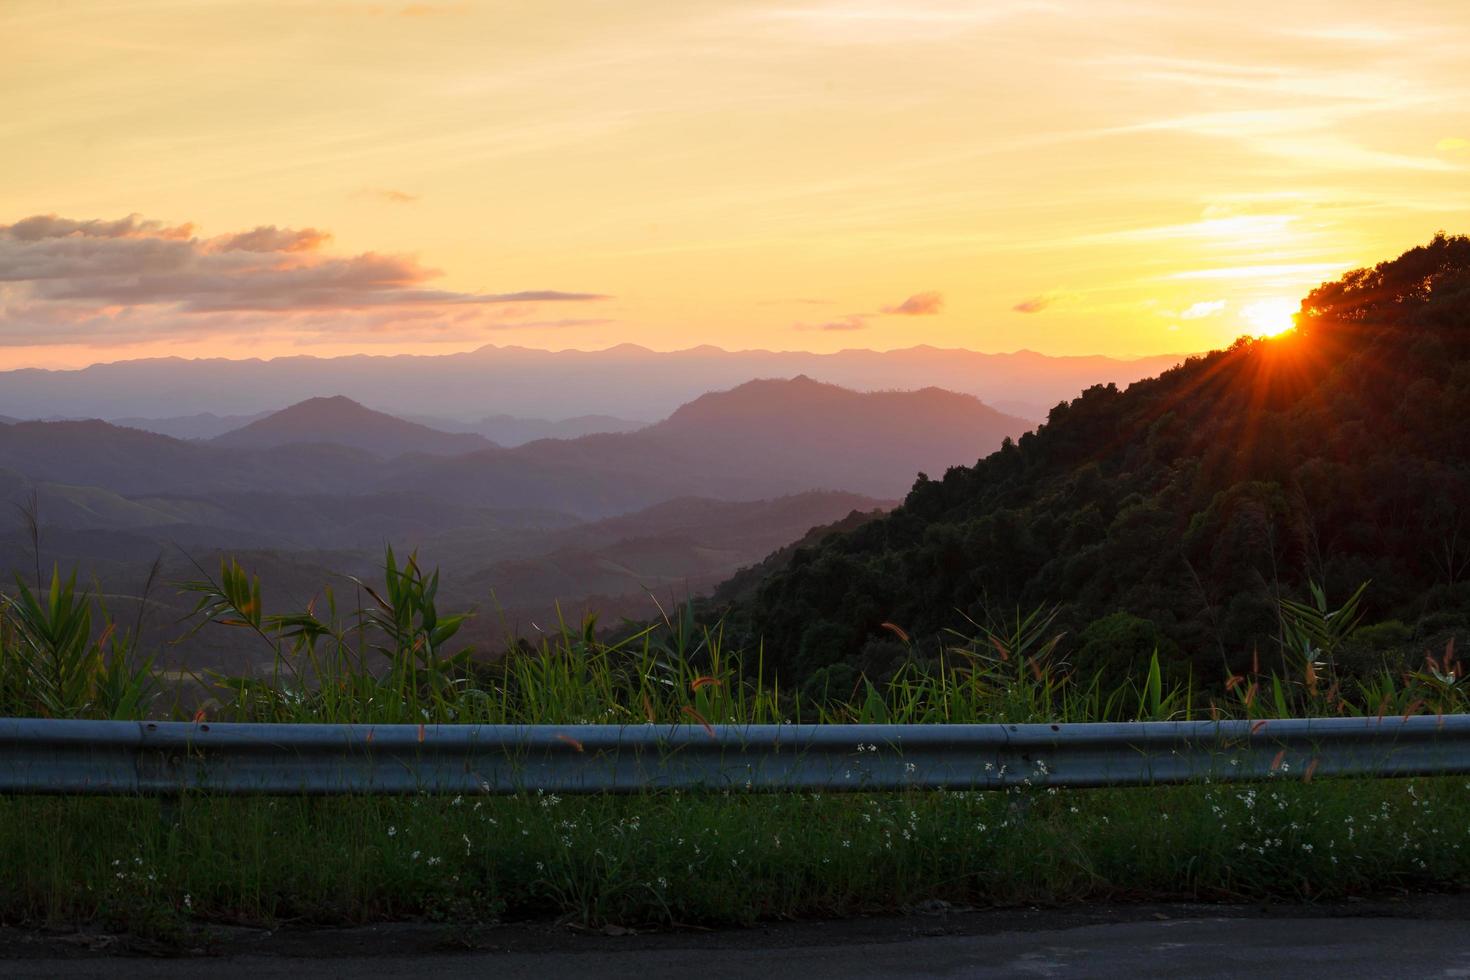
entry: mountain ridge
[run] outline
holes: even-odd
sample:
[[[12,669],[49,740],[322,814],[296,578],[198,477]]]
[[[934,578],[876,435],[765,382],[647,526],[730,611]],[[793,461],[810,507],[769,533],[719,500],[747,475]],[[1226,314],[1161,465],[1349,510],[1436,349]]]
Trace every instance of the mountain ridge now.
[[[511,449],[481,452],[428,464],[389,486],[405,487],[425,481],[445,488],[454,502],[518,491],[525,479],[534,478],[552,505],[594,519],[620,507],[634,509],[658,500],[673,473],[690,494],[731,499],[759,499],[811,489],[844,490],[881,498],[901,497],[920,471],[942,472],[1030,429],[1033,423],[998,412],[977,399],[932,388],[914,392],[862,392],[801,378],[752,380],[729,390],[705,393],[660,423],[633,432],[590,435],[574,440],[539,440]],[[566,490],[573,473],[601,487],[601,512],[581,511]]]
[[[388,460],[411,452],[432,455],[457,455],[499,447],[477,433],[450,433],[371,409],[345,396],[313,396],[248,424],[215,437],[209,443],[214,446],[271,449],[294,444],[332,444],[367,451]]]

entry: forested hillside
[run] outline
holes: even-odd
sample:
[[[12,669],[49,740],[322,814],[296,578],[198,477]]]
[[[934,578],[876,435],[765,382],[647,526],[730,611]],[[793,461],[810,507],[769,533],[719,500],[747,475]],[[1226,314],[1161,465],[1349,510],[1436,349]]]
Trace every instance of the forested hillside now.
[[[1342,599],[1367,580],[1366,623],[1398,620],[1376,634],[1411,646],[1465,623],[1470,599],[1470,238],[1442,236],[1393,260],[1317,288],[1303,301],[1297,329],[1274,339],[1247,339],[1127,388],[1096,386],[1052,410],[1046,424],[973,465],[918,479],[902,508],[798,552],[750,596],[730,606],[725,628],[746,644],[764,640],[765,660],[794,680],[848,680],[859,671],[882,675],[914,652],[887,623],[907,633],[920,656],[934,655],[947,628],[974,634],[972,624],[1058,602],[1063,649],[1079,670],[1112,660],[1146,658],[1153,648],[1209,681],[1278,650],[1278,598],[1306,596],[1309,581],[1322,582],[1329,599]]]

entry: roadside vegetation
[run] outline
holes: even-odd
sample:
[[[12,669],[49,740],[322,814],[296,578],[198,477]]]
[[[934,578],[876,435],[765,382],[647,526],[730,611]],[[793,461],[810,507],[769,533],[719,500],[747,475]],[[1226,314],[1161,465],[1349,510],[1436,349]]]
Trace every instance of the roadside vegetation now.
[[[1403,889],[1457,888],[1470,874],[1470,784],[1463,779],[1333,780],[1284,770],[1265,784],[1070,791],[1033,787],[1002,793],[789,794],[654,794],[614,798],[556,797],[245,799],[190,796],[169,807],[143,799],[0,798],[0,921],[55,925],[91,923],[167,937],[215,924],[354,923],[415,916],[469,921],[558,916],[589,927],[743,924],[765,918],[896,910],[937,901],[969,906],[1108,898],[1319,899]],[[201,719],[267,722],[479,723],[1024,722],[1416,714],[1467,710],[1452,641],[1412,669],[1342,672],[1341,660],[1361,631],[1362,588],[1335,602],[1317,588],[1302,602],[1282,602],[1280,637],[1242,673],[1218,677],[1174,676],[1150,653],[1121,684],[1070,663],[1087,645],[1061,631],[1054,610],[1001,613],[944,637],[938,659],[919,659],[882,681],[798,694],[765,669],[761,650],[729,650],[719,627],[701,626],[689,608],[608,642],[591,623],[567,624],[489,664],[455,643],[465,618],[437,608],[438,576],[388,552],[380,582],[358,584],[348,602],[326,591],[305,611],[267,613],[258,581],[235,562],[182,586],[198,604],[182,642],[198,629],[249,631],[274,665],[249,677],[207,673],[179,682],[152,669],[146,621],[117,622],[97,599],[62,576],[19,586],[0,601],[0,713],[13,716]]]

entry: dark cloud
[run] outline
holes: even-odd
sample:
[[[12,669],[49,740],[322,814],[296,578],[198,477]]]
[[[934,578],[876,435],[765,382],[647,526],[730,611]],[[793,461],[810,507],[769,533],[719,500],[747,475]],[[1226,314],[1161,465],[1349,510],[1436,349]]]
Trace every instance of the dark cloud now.
[[[912,295],[900,304],[881,307],[881,312],[885,314],[908,315],[934,315],[942,312],[944,301],[942,293],[935,291],[927,291]]]
[[[543,289],[477,294],[429,287],[441,271],[424,266],[412,256],[379,254],[331,255],[321,250],[331,235],[316,229],[293,229],[264,225],[248,231],[203,239],[193,236],[191,225],[170,226],[132,216],[116,221],[79,221],[46,214],[0,226],[0,343],[20,343],[19,336],[37,332],[39,344],[73,333],[62,324],[81,325],[100,334],[135,313],[157,322],[170,315],[195,316],[201,328],[222,323],[215,314],[266,313],[281,316],[320,311],[338,315],[351,311],[382,310],[399,317],[411,310],[441,316],[455,309],[486,309],[503,304],[592,301],[608,298],[596,293]]]
[[[1034,313],[1042,311],[1052,304],[1052,298],[1045,296],[1034,296],[1017,303],[1012,307],[1013,312],[1024,313]]]

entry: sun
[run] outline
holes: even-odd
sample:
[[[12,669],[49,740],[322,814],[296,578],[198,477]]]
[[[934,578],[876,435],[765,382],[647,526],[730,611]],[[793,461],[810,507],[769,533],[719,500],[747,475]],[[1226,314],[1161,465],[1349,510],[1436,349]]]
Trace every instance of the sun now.
[[[1241,311],[1241,315],[1251,326],[1257,336],[1267,337],[1274,336],[1287,332],[1295,327],[1295,315],[1300,307],[1296,300],[1278,297],[1258,301],[1244,306]]]

